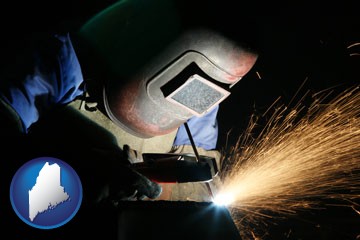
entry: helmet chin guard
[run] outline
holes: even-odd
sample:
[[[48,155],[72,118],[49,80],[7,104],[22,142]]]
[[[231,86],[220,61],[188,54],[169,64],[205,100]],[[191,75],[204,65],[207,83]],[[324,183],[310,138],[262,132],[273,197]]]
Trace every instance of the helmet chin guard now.
[[[146,1],[127,1],[116,4],[96,16],[83,26],[80,32],[93,46],[109,67],[111,78],[106,80],[103,90],[103,99],[107,115],[116,124],[131,134],[139,137],[146,138],[167,134],[175,130],[192,116],[202,116],[230,95],[230,88],[251,70],[257,59],[257,54],[210,28],[181,28],[176,8],[170,4],[171,0],[150,2]]]

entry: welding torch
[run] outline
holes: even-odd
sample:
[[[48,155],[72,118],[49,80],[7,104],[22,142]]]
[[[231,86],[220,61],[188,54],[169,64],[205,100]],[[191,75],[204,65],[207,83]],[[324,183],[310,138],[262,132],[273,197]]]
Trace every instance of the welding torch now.
[[[181,154],[169,153],[143,153],[143,162],[132,163],[132,166],[135,170],[152,180],[156,182],[169,183],[201,182],[205,182],[207,188],[210,196],[213,198],[213,194],[209,183],[218,172],[219,171],[217,165],[215,158],[201,155],[199,155],[195,145],[189,128],[186,122],[185,124],[184,122],[194,153]]]

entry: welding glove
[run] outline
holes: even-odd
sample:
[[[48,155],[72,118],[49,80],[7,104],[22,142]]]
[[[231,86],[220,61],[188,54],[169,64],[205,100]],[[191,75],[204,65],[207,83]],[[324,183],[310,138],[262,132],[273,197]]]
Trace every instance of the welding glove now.
[[[114,202],[128,200],[142,200],[146,198],[155,199],[160,195],[162,190],[160,185],[150,180],[138,172],[134,170],[127,166],[122,166],[119,168],[113,170],[115,170],[111,176],[109,183],[107,186],[106,193],[108,200]]]
[[[133,157],[128,154],[132,153],[127,148],[122,151],[106,151],[97,149],[96,151],[99,156],[101,156],[103,164],[106,169],[102,170],[103,167],[99,167],[98,172],[104,172],[100,174],[103,179],[101,188],[96,197],[96,202],[110,202],[115,204],[120,201],[144,200],[145,198],[154,199],[160,196],[162,189],[158,183],[152,181],[132,168],[129,159]]]

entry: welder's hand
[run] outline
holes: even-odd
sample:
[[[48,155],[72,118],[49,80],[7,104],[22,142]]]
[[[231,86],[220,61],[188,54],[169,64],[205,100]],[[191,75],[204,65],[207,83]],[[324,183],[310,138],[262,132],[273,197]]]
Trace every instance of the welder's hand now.
[[[127,166],[121,166],[113,173],[108,186],[108,196],[109,200],[113,201],[132,200],[141,200],[147,198],[154,199],[161,195],[162,189],[160,185],[150,180],[138,172],[134,170]]]
[[[134,163],[143,162],[143,159],[142,154],[134,149],[133,149],[128,145],[125,144],[123,147],[123,150],[124,154],[129,162],[129,163],[133,164]]]
[[[161,195],[162,189],[160,185],[152,181],[135,170],[131,168],[131,159],[134,157],[130,147],[126,146],[122,151],[106,151],[98,149],[96,151],[99,158],[102,158],[104,164],[108,163],[104,170],[98,169],[99,171],[106,173],[102,178],[104,179],[104,184],[97,198],[97,202],[106,201],[116,202],[130,200],[141,200],[147,198],[154,199]]]

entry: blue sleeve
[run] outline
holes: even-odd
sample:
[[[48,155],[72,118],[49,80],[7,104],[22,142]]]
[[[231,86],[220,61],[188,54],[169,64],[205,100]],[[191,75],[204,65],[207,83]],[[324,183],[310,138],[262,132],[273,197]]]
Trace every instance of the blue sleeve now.
[[[16,74],[11,73],[11,77],[3,74],[0,77],[2,82],[0,92],[0,97],[12,107],[18,114],[23,123],[24,131],[27,132],[30,126],[34,123],[38,121],[42,114],[48,110],[60,105],[67,104],[83,93],[83,78],[78,60],[70,38],[69,34],[64,35],[55,35],[47,37],[43,44],[36,44],[30,49],[26,49],[24,56],[16,57],[22,59],[21,63],[15,62],[13,64],[18,70]]]
[[[204,148],[206,150],[212,150],[216,148],[217,141],[218,137],[218,133],[217,114],[219,107],[218,105],[202,117],[193,117],[187,121],[189,128],[195,144],[198,147]],[[191,143],[185,128],[184,125],[180,125],[173,144],[174,146],[185,145],[191,145]]]

